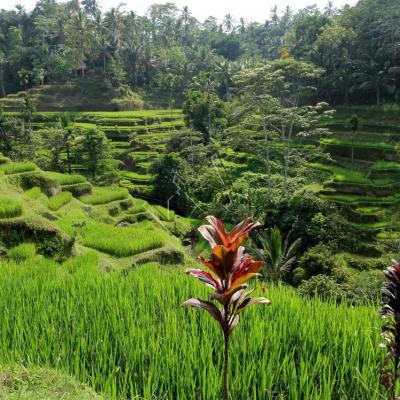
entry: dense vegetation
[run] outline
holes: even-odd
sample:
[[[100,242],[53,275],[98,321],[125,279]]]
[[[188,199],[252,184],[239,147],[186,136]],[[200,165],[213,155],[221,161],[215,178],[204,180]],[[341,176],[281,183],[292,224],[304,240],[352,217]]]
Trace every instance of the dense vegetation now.
[[[102,13],[97,0],[67,1],[39,0],[31,12],[21,7],[0,11],[0,264],[0,397],[11,398],[68,398],[102,398],[51,368],[58,369],[109,398],[219,399],[221,392],[222,339],[216,327],[204,317],[177,306],[189,297],[207,294],[183,275],[183,266],[205,281],[193,257],[210,255],[197,229],[206,215],[216,215],[230,227],[249,216],[263,225],[250,235],[247,251],[265,263],[260,279],[251,284],[259,302],[273,301],[271,307],[246,313],[231,339],[231,397],[235,399],[384,399],[378,376],[384,354],[378,350],[380,323],[376,311],[386,267],[399,253],[400,177],[400,0],[365,0],[338,10],[330,1],[323,11],[313,6],[298,11],[273,9],[265,24],[236,20],[229,13],[220,24],[213,16],[199,23],[186,6],[182,11],[170,3],[152,5],[144,17],[118,6]],[[392,360],[396,375],[400,352],[390,352],[381,376],[389,393],[396,392],[389,372]],[[225,337],[237,310],[218,314]],[[396,292],[399,265],[387,273],[389,290]],[[223,283],[226,271],[236,271],[230,258],[218,277]],[[392,307],[385,315],[396,316],[396,299]],[[224,296],[234,298],[228,283]],[[395,334],[387,343],[388,348],[397,340]]]
[[[80,82],[79,94],[69,103],[64,100],[74,92],[74,85],[60,86],[44,92],[40,101],[50,106],[70,107],[74,99],[88,109],[105,106],[103,95],[107,95],[114,99],[115,105],[141,107],[142,103],[131,90],[143,92],[146,96],[164,104],[179,103],[188,84],[202,71],[212,72],[216,76],[218,94],[226,99],[230,97],[233,76],[244,66],[253,65],[260,61],[289,56],[311,62],[327,70],[318,83],[318,96],[335,105],[357,101],[364,103],[400,100],[399,71],[400,9],[398,0],[363,0],[353,7],[346,6],[338,11],[330,1],[323,11],[311,6],[295,12],[288,6],[283,11],[274,6],[264,23],[254,23],[228,13],[222,22],[211,16],[203,22],[196,20],[187,6],[180,11],[173,3],[154,4],[143,17],[118,5],[103,13],[97,1],[92,0],[60,2],[40,0],[31,12],[19,6],[14,10],[2,10],[0,14],[0,96],[51,83],[63,83],[77,77],[88,77],[92,85]],[[20,95],[9,98],[9,104],[18,103]],[[92,99],[85,104],[84,97]],[[56,94],[63,93],[64,99]]]

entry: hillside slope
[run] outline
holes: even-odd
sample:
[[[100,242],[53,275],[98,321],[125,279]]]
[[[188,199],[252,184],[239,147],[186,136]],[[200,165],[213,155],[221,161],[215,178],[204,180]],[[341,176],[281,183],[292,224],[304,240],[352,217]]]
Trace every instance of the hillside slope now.
[[[117,87],[106,85],[98,80],[87,78],[84,79],[79,79],[71,80],[62,84],[57,84],[45,85],[9,95],[0,100],[0,106],[7,111],[17,111],[22,109],[24,100],[27,96],[34,101],[39,111],[72,111],[95,110],[108,110],[110,111],[143,109],[144,103],[140,96],[132,91],[127,85],[122,85]]]
[[[0,242],[6,247],[2,250],[12,258],[24,257],[25,252],[31,252],[23,244],[32,242],[40,255],[62,260],[74,255],[93,252],[98,255],[101,267],[106,270],[130,268],[135,265],[153,261],[163,264],[184,264],[187,252],[180,242],[193,228],[191,221],[177,216],[160,206],[153,206],[141,199],[133,198],[125,188],[117,187],[94,187],[81,175],[67,175],[42,171],[31,162],[17,163],[10,163],[3,159],[0,170]]]

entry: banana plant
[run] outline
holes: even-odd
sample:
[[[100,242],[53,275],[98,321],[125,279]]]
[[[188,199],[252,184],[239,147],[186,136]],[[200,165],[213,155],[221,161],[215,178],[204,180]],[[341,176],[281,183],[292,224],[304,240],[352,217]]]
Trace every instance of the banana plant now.
[[[380,377],[380,383],[387,389],[388,399],[395,400],[400,399],[400,395],[396,394],[396,385],[400,377],[400,260],[395,260],[393,266],[385,270],[385,274],[387,281],[382,288],[383,302],[383,306],[380,312],[384,321],[381,336],[384,342],[379,346],[386,351],[384,362]]]
[[[271,301],[263,297],[250,297],[255,289],[248,290],[248,281],[253,278],[259,276],[258,272],[263,266],[263,261],[255,261],[253,257],[248,257],[242,244],[252,230],[260,226],[259,222],[254,222],[248,217],[230,231],[226,232],[223,222],[212,216],[205,218],[210,224],[199,227],[199,232],[209,243],[211,247],[211,260],[207,261],[204,257],[199,257],[200,262],[208,269],[187,269],[186,273],[198,279],[215,292],[209,296],[209,301],[193,298],[186,301],[182,305],[203,309],[209,313],[218,323],[223,333],[224,343],[223,396],[224,400],[229,400],[228,366],[229,362],[229,340],[232,333],[239,321],[240,314],[246,309],[257,304],[271,304]],[[219,303],[218,307],[213,301]]]
[[[257,256],[263,260],[265,264],[265,273],[266,279],[271,280],[276,285],[280,282],[284,273],[289,271],[296,260],[298,252],[302,242],[301,237],[289,244],[289,237],[283,240],[281,231],[275,225],[266,236],[262,235],[257,236],[262,247],[261,249],[254,249]]]

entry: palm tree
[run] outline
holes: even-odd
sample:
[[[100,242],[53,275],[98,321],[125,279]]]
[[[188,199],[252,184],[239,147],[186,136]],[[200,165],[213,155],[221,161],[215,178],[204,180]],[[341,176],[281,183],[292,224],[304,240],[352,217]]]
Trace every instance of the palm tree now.
[[[332,1],[329,0],[327,4],[324,9],[324,13],[327,17],[331,18],[335,15],[336,11]]]
[[[242,34],[246,32],[246,22],[244,18],[240,18],[238,27],[236,28],[239,33]]]
[[[273,24],[273,25],[277,25],[279,21],[278,10],[277,5],[275,5],[275,6],[271,8],[271,20]]]
[[[82,0],[82,2],[81,3],[84,8],[85,13],[89,16],[94,20],[96,19],[98,14],[101,12],[101,8],[99,4],[98,0]]]
[[[381,102],[381,97],[382,91],[386,90],[390,91],[392,89],[390,83],[390,79],[388,75],[389,64],[385,63],[383,67],[378,62],[371,58],[368,62],[363,63],[362,68],[363,71],[353,75],[359,83],[358,89],[362,91],[374,91],[376,98],[376,105],[380,106]]]
[[[289,236],[283,241],[282,235],[280,229],[276,226],[265,236],[259,235],[258,237],[262,247],[262,249],[256,249],[257,256],[261,258],[265,263],[266,280],[270,280],[276,285],[282,278],[283,273],[288,272],[296,259],[296,254],[298,251],[301,244],[302,240],[299,238],[289,245]]]
[[[233,17],[229,12],[224,18],[223,25],[228,33],[230,33],[234,31],[234,21]]]

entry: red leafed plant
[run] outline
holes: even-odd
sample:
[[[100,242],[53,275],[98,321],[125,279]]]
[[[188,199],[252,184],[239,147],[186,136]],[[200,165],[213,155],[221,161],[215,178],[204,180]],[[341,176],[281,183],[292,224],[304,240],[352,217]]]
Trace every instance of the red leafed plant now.
[[[386,354],[384,360],[384,365],[381,371],[380,382],[386,389],[388,394],[388,398],[395,400],[400,399],[396,392],[397,381],[400,379],[400,261],[395,260],[393,266],[386,269],[385,274],[387,280],[382,289],[383,302],[383,306],[380,312],[384,321],[381,336],[384,342],[379,346],[386,350]]]
[[[223,372],[224,390],[224,400],[229,400],[228,370],[229,352],[229,339],[232,332],[238,323],[240,313],[250,306],[261,303],[272,304],[269,300],[263,297],[250,297],[254,290],[247,290],[247,282],[252,278],[258,276],[258,271],[263,267],[263,262],[257,261],[245,254],[245,248],[241,245],[253,229],[261,225],[248,218],[244,220],[229,232],[225,231],[223,222],[211,215],[206,218],[210,225],[204,225],[199,228],[199,232],[210,244],[212,251],[210,261],[206,261],[203,257],[199,257],[200,261],[209,270],[195,269],[187,269],[186,273],[195,277],[213,289],[215,293],[210,295],[210,300],[216,301],[220,303],[219,307],[210,301],[193,298],[186,301],[182,305],[205,309],[219,324],[224,334],[224,368]]]

